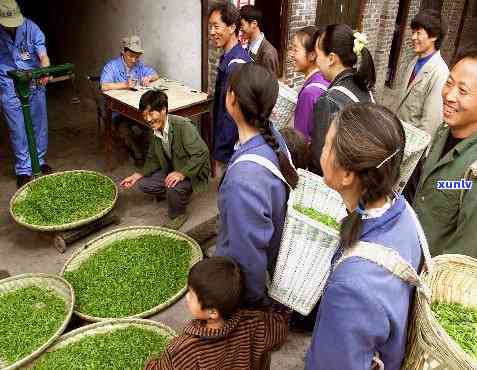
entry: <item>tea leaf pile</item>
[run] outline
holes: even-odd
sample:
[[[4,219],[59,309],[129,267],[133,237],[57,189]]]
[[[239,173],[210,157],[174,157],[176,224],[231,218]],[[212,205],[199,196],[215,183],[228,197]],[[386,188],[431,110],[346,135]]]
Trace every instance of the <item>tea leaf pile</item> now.
[[[76,270],[66,272],[64,276],[73,286],[76,296],[76,308],[79,312],[92,316],[106,318],[118,318],[132,316],[149,310],[165,302],[186,286],[191,256],[191,252],[188,242],[161,235],[145,235],[135,238],[119,240],[114,242],[91,257]]]
[[[159,356],[164,350],[171,338],[149,330],[138,327],[130,327],[122,329],[116,329],[110,333],[104,334],[85,336],[78,341],[56,350],[42,355],[32,368],[36,370],[52,370],[108,369],[129,370],[135,369],[139,370],[143,369],[145,361],[152,355]]]
[[[319,212],[312,208],[308,207],[304,207],[300,205],[294,205],[294,209],[300,213],[301,213],[313,219],[314,220],[326,225],[338,231],[340,230],[340,223],[338,222],[332,217],[328,215]]]
[[[111,206],[116,194],[116,188],[109,178],[91,173],[77,172],[69,172],[62,174],[44,177],[29,185],[26,196],[16,201],[13,207],[13,213],[24,222],[31,225],[47,226],[62,225],[86,219],[94,216]]]
[[[473,310],[465,307],[459,304],[450,304],[439,303],[431,305],[432,310],[436,318],[441,325],[452,339],[467,353],[477,359],[477,310]]]
[[[53,292],[39,287],[32,286],[25,288],[21,288],[5,294],[0,295],[0,358],[4,361],[11,364],[19,360],[32,353],[48,341],[61,326],[65,319],[67,314],[65,302]]]

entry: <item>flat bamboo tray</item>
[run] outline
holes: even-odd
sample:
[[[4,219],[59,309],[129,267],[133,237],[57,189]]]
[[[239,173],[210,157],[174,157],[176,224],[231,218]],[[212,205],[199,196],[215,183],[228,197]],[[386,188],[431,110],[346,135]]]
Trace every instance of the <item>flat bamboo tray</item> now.
[[[119,240],[130,239],[145,235],[160,235],[186,241],[189,245],[191,249],[190,267],[200,261],[203,257],[201,249],[198,243],[187,235],[177,231],[166,228],[154,226],[131,226],[117,229],[102,235],[90,241],[84,246],[76,251],[69,259],[63,267],[60,272],[63,277],[66,271],[73,271],[78,268],[91,257],[101,250],[108,247],[112,243]],[[177,293],[165,302],[146,311],[129,316],[131,318],[142,318],[151,316],[161,311],[170,306],[183,296],[187,290],[186,283]],[[87,321],[94,322],[116,319],[117,318],[107,318],[92,316],[82,312],[75,310],[75,314]]]
[[[36,231],[44,231],[49,232],[69,230],[83,226],[101,218],[110,212],[114,207],[117,201],[118,195],[118,190],[116,184],[108,177],[97,172],[81,170],[69,171],[57,172],[53,174],[40,177],[31,181],[18,189],[10,201],[10,213],[13,219],[19,224],[29,229]],[[14,214],[13,208],[17,200],[24,198],[27,194],[32,184],[42,181],[42,180],[47,177],[59,176],[71,173],[81,173],[92,174],[109,179],[115,190],[115,196],[110,206],[99,212],[95,215],[78,221],[60,225],[35,225],[27,223],[21,218]]]
[[[44,344],[29,355],[19,360],[12,364],[7,364],[0,359],[0,369],[5,370],[10,370],[17,369],[34,359],[47,349],[65,330],[72,316],[75,299],[73,288],[66,280],[58,276],[40,273],[29,273],[15,276],[0,280],[0,295],[14,291],[18,289],[34,286],[52,291],[56,293],[58,297],[64,300],[66,307],[67,313],[62,324],[58,329]]]
[[[129,318],[127,319],[118,319],[101,322],[84,326],[74,330],[60,337],[51,347],[47,349],[45,353],[50,353],[80,341],[82,339],[89,336],[93,336],[115,332],[113,331],[123,329],[130,327],[137,327],[156,332],[158,334],[172,338],[177,335],[174,330],[164,324],[156,321],[140,319]],[[32,368],[37,361],[41,360],[41,356],[27,367]]]

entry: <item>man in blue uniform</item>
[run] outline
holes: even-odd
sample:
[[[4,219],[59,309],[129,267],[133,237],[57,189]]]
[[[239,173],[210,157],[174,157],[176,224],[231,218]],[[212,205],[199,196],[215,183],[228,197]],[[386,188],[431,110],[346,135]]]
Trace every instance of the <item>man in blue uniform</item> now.
[[[30,20],[23,17],[15,0],[0,0],[0,104],[10,132],[10,137],[15,157],[15,171],[17,179],[17,186],[20,187],[32,179],[32,170],[21,104],[14,87],[13,80],[8,77],[7,71],[18,69],[32,69],[51,66],[45,45],[45,36],[36,24]],[[45,87],[48,81],[48,76],[31,84],[30,107],[41,172],[45,174],[51,173],[52,169],[45,161],[48,143],[48,128]]]
[[[228,77],[235,67],[241,63],[248,63],[252,61],[247,52],[238,41],[238,36],[240,28],[240,12],[234,5],[227,2],[228,3],[220,3],[212,7],[209,13],[209,17],[210,35],[216,47],[223,49],[224,53],[221,57],[219,63],[215,88],[213,117],[214,119],[214,136],[213,157],[217,161],[218,169],[217,174],[221,174],[224,166],[230,159],[234,151],[234,146],[238,139],[238,133],[237,128],[232,118],[226,110],[225,101]]]
[[[151,67],[145,65],[140,59],[144,52],[142,45],[141,40],[137,35],[123,38],[122,51],[120,56],[108,62],[104,67],[101,76],[101,89],[104,91],[118,89],[125,89],[134,88],[138,85],[147,86],[152,82],[159,78],[157,72]],[[127,148],[130,155],[134,160],[136,165],[140,166],[144,164],[145,155],[147,151],[147,147],[141,147],[138,143],[138,138],[133,130],[138,131],[139,135],[143,135],[147,132],[146,128],[138,125],[133,121],[117,113],[113,113],[113,122],[117,125],[120,136]]]

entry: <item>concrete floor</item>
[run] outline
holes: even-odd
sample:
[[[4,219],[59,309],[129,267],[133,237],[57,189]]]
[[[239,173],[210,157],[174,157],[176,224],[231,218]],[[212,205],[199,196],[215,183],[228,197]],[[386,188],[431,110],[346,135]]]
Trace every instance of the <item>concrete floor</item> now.
[[[51,239],[41,233],[35,233],[17,225],[9,215],[9,200],[16,190],[15,177],[13,173],[13,161],[5,122],[0,118],[0,193],[0,269],[6,269],[13,275],[31,272],[58,273],[70,255],[85,242],[98,235],[99,232],[70,246],[63,255],[52,247]],[[103,172],[103,164],[102,147],[97,132],[95,110],[93,103],[87,97],[83,97],[80,104],[71,104],[71,93],[68,87],[51,86],[48,97],[49,129],[49,141],[48,162],[56,171],[76,169],[85,169]],[[122,218],[120,226],[145,225],[161,225],[166,221],[167,209],[165,201],[157,202],[135,190],[126,191],[120,190],[118,201],[114,212]],[[303,358],[310,341],[311,335],[290,333],[287,343],[272,356],[272,369],[303,369]],[[189,208],[191,217],[180,231],[187,231],[217,214],[217,179],[211,179],[208,193],[193,196]],[[178,332],[190,317],[186,309],[184,297],[176,304],[150,319],[162,321]],[[135,171],[134,165],[122,149],[115,148],[116,169],[106,174],[117,182]],[[103,230],[111,230],[117,226],[113,226]]]

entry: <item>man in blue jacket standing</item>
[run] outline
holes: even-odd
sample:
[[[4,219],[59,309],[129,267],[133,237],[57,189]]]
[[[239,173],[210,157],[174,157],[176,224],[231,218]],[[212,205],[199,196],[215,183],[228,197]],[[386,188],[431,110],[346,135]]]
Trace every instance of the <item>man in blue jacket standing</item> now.
[[[252,62],[247,52],[241,45],[238,40],[238,36],[240,28],[240,11],[232,4],[223,2],[212,7],[209,13],[209,17],[210,35],[214,43],[217,48],[222,48],[224,52],[219,61],[215,90],[213,120],[214,118],[214,136],[213,157],[217,162],[219,175],[221,174],[224,167],[230,159],[234,151],[234,146],[238,139],[238,133],[237,128],[232,118],[226,110],[225,101],[228,77],[235,67],[241,63],[248,63]]]
[[[50,62],[45,45],[45,36],[38,26],[30,20],[23,17],[19,7],[15,0],[0,0],[0,105],[9,128],[11,141],[15,157],[15,170],[17,181],[17,186],[21,187],[32,179],[32,170],[21,104],[14,87],[13,80],[6,75],[9,70],[22,69],[27,70],[50,66]],[[41,173],[46,174],[51,173],[52,169],[45,161],[48,143],[48,128],[45,87],[48,81],[48,76],[31,84],[30,108]]]

